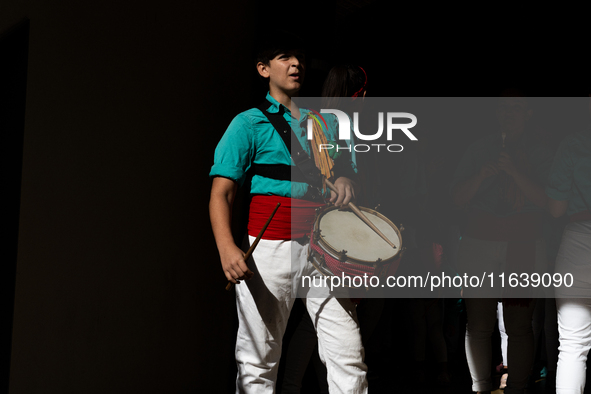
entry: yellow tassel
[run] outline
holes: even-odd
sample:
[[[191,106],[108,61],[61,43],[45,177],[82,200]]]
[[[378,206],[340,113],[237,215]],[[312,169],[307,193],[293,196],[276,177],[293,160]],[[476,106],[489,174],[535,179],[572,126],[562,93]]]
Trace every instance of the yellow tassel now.
[[[327,140],[325,135],[322,130],[321,125],[314,121],[313,126],[313,134],[312,147],[314,158],[315,164],[320,170],[326,179],[330,179],[335,175],[332,169],[334,166],[334,162],[329,155],[328,150],[324,149],[321,152],[319,148],[321,144],[327,144]],[[326,190],[326,186],[323,180],[323,190]]]

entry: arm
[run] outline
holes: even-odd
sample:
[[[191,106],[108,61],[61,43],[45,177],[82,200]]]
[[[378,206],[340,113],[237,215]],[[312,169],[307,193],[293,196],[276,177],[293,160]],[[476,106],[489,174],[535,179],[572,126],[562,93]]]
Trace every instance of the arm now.
[[[504,171],[513,178],[518,187],[520,188],[528,199],[537,206],[542,208],[546,207],[547,202],[547,198],[543,187],[518,170],[514,165],[510,157],[506,152],[502,152],[499,159],[498,168]]]
[[[452,188],[452,197],[453,201],[456,206],[462,206],[468,203],[476,194],[482,182],[488,177],[499,174],[496,166],[490,162],[481,167],[478,173],[465,180],[458,183]]]
[[[254,274],[248,268],[243,258],[244,254],[240,248],[238,248],[234,242],[231,230],[231,226],[232,208],[237,189],[237,183],[227,178],[219,177],[213,178],[209,208],[210,218],[215,239],[219,252],[223,270],[228,280],[234,284],[239,283],[236,279],[249,279]]]
[[[357,186],[358,175],[355,170],[350,154],[345,150],[341,152],[338,158],[333,158],[334,162],[333,170],[336,178],[333,182],[338,191],[338,199],[336,194],[331,191],[331,196],[330,201],[336,205],[347,205],[351,201],[355,202],[356,198],[355,189]]]
[[[557,218],[563,215],[567,210],[569,203],[573,196],[573,191],[576,187],[574,180],[574,172],[575,164],[572,159],[570,145],[573,141],[568,138],[561,142],[554,158],[548,178],[548,184],[545,191],[548,199],[548,209],[551,215]]]
[[[537,206],[542,208],[546,207],[548,200],[543,187],[526,176],[521,173],[516,173],[513,177],[517,185],[523,192],[527,198]]]
[[[552,198],[548,197],[548,209],[550,213],[553,217],[557,218],[561,216],[566,212],[568,205],[568,200],[561,201],[555,200]]]

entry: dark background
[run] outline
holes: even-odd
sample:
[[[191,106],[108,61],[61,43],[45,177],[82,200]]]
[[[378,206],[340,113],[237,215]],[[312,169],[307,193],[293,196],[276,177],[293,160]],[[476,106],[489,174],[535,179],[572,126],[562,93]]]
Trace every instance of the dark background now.
[[[0,5],[0,46],[2,97],[3,193],[11,199],[3,205],[7,236],[2,243],[4,321],[13,334],[3,342],[3,354],[10,359],[10,393],[213,393],[230,391],[233,385],[234,294],[223,290],[225,282],[208,220],[209,173],[215,146],[234,115],[260,102],[265,88],[258,85],[253,62],[255,37],[281,28],[295,31],[309,43],[307,83],[302,95],[319,95],[322,80],[332,65],[342,62],[360,64],[369,73],[368,91],[375,96],[487,96],[497,94],[501,86],[524,83],[534,88],[533,95],[576,95],[580,92],[531,77],[531,63],[525,64],[518,46],[509,54],[506,46],[494,45],[499,37],[473,44],[469,25],[448,22],[434,24],[390,3],[365,1],[300,2],[287,4],[261,2],[127,1],[78,2],[69,0],[31,1],[4,0]],[[460,135],[447,139],[451,150]]]

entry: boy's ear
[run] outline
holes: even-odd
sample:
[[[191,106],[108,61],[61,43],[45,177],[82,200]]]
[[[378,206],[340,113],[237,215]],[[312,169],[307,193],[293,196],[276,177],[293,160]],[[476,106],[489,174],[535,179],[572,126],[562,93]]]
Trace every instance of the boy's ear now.
[[[268,67],[270,66],[262,62],[258,62],[260,63],[257,63],[257,70],[260,76],[264,78],[269,78],[269,72]]]

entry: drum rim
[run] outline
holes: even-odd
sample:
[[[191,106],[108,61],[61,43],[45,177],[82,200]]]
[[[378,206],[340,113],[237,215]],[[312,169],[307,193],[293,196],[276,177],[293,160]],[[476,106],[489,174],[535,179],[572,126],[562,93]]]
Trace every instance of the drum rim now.
[[[395,254],[389,258],[379,261],[371,261],[358,259],[347,255],[346,262],[373,267],[377,265],[383,265],[394,261],[400,254],[403,249],[401,232],[398,228],[392,221],[376,210],[369,208],[359,206],[358,208],[363,211],[374,214],[391,226],[394,230],[400,243]],[[310,242],[314,242],[314,238],[313,234],[319,230],[319,224],[323,216],[332,211],[340,209],[340,207],[334,206],[329,206],[319,211],[315,220],[314,223],[312,236]],[[325,252],[330,254],[333,258],[338,259],[341,251],[337,251],[334,247],[327,242],[320,236],[317,243],[322,246],[322,248]]]
[[[337,275],[331,271],[327,266],[323,265],[321,261],[319,261],[322,256],[317,256],[320,254],[312,248],[310,243],[308,247],[309,249],[309,257],[308,259],[312,265],[319,273],[325,277],[330,277]],[[404,253],[397,253],[397,259],[391,262],[388,262],[388,264],[394,264],[399,261],[402,257]],[[377,275],[375,273],[371,276],[376,276],[381,277],[381,274]],[[348,288],[352,287],[356,288],[355,286],[344,286]],[[382,265],[382,263],[379,264]]]
[[[335,275],[328,267],[324,266],[321,262],[317,262],[316,259],[316,254],[319,253],[312,249],[311,244],[309,246],[309,260],[316,270],[322,274],[323,275],[329,277],[329,276],[333,276]]]

